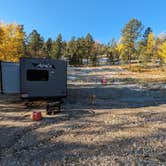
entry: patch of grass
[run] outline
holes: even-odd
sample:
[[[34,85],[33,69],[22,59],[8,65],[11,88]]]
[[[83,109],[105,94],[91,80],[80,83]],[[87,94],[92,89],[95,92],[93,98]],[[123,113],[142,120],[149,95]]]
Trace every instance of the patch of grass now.
[[[127,65],[120,67],[125,70],[124,71],[123,75],[119,75],[119,77],[124,79],[125,82],[133,83],[137,83],[142,85],[147,84],[155,84],[166,83],[166,66],[162,66],[162,67],[156,64],[149,64],[146,66],[144,66],[140,64],[130,64],[132,65]]]
[[[132,65],[127,65],[123,67],[125,69],[132,72],[141,72],[139,73],[144,72],[155,72],[157,71],[155,70],[160,71],[166,72],[166,66],[161,66],[154,64],[149,64],[145,66],[146,65],[138,64],[130,64]]]

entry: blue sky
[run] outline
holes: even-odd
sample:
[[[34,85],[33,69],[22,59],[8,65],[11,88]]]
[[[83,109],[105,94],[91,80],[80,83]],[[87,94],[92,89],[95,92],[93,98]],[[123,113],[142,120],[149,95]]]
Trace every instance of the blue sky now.
[[[165,9],[166,5],[166,0],[0,0],[0,20],[2,20],[9,23],[16,22],[24,25],[25,31],[28,33],[32,31],[32,29],[37,29],[40,34],[46,39],[49,37],[56,38],[57,34],[61,33],[65,40],[69,40],[73,36],[79,37],[80,36],[85,36],[89,32],[93,35],[94,39],[105,43],[109,42],[111,38],[115,37],[117,39],[119,38],[121,30],[126,23],[132,18],[136,18],[142,21],[144,27],[151,26],[155,34],[166,31],[166,13]]]

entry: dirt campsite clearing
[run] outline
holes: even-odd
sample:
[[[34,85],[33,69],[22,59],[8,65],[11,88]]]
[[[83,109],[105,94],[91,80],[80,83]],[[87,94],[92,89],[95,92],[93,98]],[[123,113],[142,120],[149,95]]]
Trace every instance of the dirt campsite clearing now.
[[[166,87],[164,83],[166,77],[163,71],[159,72],[159,70],[139,73],[133,71],[129,71],[125,68],[118,66],[106,67],[80,68],[76,68],[72,67],[68,68],[68,96],[63,106],[61,113],[49,116],[45,114],[45,109],[40,103],[40,107],[28,108],[25,106],[24,102],[20,100],[19,96],[13,95],[0,95],[0,165],[36,165],[118,165],[166,165]],[[38,110],[42,111],[43,117],[42,121],[32,121],[31,116],[32,112]],[[93,105],[88,101],[91,94],[95,96]],[[107,85],[101,85],[101,78],[107,79]],[[156,83],[154,80],[158,80]]]

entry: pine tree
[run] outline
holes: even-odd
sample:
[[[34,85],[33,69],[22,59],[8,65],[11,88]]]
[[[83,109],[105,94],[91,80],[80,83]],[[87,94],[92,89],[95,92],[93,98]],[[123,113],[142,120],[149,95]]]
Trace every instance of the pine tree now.
[[[62,56],[62,49],[63,51],[62,45],[63,41],[62,40],[62,36],[63,35],[59,34],[56,39],[54,42],[53,40],[51,52],[51,57],[55,59],[60,59]]]
[[[86,53],[87,65],[89,62],[89,60],[92,55],[91,54],[92,47],[94,43],[94,41],[92,35],[89,33],[88,33],[85,38],[85,43]]]
[[[72,36],[71,40],[67,43],[66,51],[66,55],[69,61],[69,64],[73,65],[77,65],[77,43],[74,36],[73,38]]]
[[[76,42],[77,48],[77,53],[76,51],[77,57],[78,65],[82,65],[83,63],[83,59],[86,54],[85,39],[83,37],[79,37],[81,38],[78,38]]]
[[[146,50],[146,47],[143,40],[141,40],[137,42],[137,49],[136,47],[137,53],[137,59],[138,59],[141,64],[142,62],[143,64]]]
[[[62,52],[63,58],[66,58],[67,56],[67,42],[66,41],[62,41]]]
[[[45,48],[46,50],[47,56],[51,57],[51,53],[52,45],[52,39],[50,38],[49,37],[45,44]]]
[[[149,34],[153,33],[152,29],[150,28],[152,27],[147,27],[143,35],[143,43],[145,47],[147,44]]]
[[[120,56],[117,50],[117,43],[114,38],[113,38],[109,44],[108,45],[106,51],[107,56],[109,60],[110,65],[111,64],[115,64],[116,61],[119,61],[119,56]]]
[[[92,55],[91,56],[91,62],[93,66],[96,66],[98,63],[98,56],[99,56],[104,53],[105,49],[104,51],[105,48],[103,48],[103,44],[102,46],[99,42],[94,42],[92,46],[92,50],[91,51]]]
[[[130,64],[131,62],[132,56],[134,55],[135,49],[135,43],[138,38],[138,36],[139,38],[143,27],[141,22],[139,20],[135,19],[131,19],[125,26],[122,30],[122,34],[121,43],[123,44],[125,49],[123,53],[123,56],[121,56],[122,60],[122,61],[126,61],[127,60]]]
[[[41,35],[36,31],[38,30],[33,30],[29,35],[27,39],[28,45],[27,43],[28,50],[28,54],[29,52],[30,56],[35,57],[42,57],[44,56],[43,53],[44,40],[42,36],[41,38]]]

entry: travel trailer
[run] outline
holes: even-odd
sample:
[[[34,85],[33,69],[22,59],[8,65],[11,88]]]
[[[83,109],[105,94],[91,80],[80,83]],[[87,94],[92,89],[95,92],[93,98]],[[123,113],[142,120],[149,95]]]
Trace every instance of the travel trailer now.
[[[21,99],[27,99],[28,101],[28,105],[31,105],[29,101],[34,101],[39,99],[43,99],[47,101],[47,107],[46,105],[47,113],[50,114],[55,113],[55,108],[57,108],[59,112],[60,110],[63,97],[64,99],[67,95],[67,65],[66,61],[62,60],[55,60],[48,58],[21,58],[19,63],[9,62],[0,62],[0,80],[1,94],[20,94]]]
[[[21,58],[20,61],[20,93],[22,98],[57,98],[57,99],[66,97],[67,93],[67,66],[66,61],[58,60],[47,59],[35,58]]]

